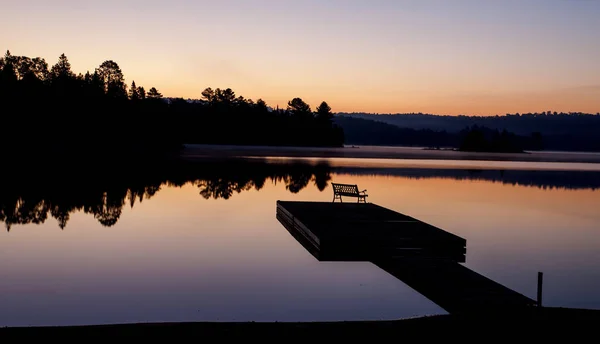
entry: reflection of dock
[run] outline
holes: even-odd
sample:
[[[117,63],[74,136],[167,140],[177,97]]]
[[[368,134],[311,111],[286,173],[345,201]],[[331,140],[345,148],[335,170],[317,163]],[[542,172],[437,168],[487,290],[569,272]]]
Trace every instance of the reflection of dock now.
[[[445,260],[438,260],[415,259],[406,261],[400,260],[377,260],[372,263],[399,279],[450,313],[467,313],[471,311],[479,312],[531,306],[535,305],[535,301],[477,273],[456,262]]]
[[[533,306],[534,301],[483,276],[458,263],[465,261],[466,240],[413,218],[373,204],[305,202],[289,202],[277,201],[277,218],[292,235],[316,258],[321,261],[369,261],[396,277],[446,310],[450,313],[468,313],[472,311],[491,311]]]

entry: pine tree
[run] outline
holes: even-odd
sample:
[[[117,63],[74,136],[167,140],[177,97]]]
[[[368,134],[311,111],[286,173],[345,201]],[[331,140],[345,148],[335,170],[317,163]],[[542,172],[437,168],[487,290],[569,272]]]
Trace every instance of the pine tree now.
[[[136,101],[141,99],[139,93],[138,87],[136,86],[135,81],[133,81],[130,88],[129,95],[129,99],[133,101]]]
[[[161,93],[154,87],[152,87],[148,92],[146,96],[150,99],[160,99],[163,97]]]
[[[324,101],[317,107],[316,112],[316,119],[320,122],[326,124],[330,124],[333,117],[333,113],[331,111],[331,107]]]
[[[51,68],[50,75],[52,80],[63,79],[67,79],[74,78],[75,76],[71,69],[71,66],[65,54],[61,54],[57,63]]]
[[[146,92],[144,88],[145,87],[140,86],[139,88],[138,86],[138,91],[139,99],[143,100],[146,99]]]

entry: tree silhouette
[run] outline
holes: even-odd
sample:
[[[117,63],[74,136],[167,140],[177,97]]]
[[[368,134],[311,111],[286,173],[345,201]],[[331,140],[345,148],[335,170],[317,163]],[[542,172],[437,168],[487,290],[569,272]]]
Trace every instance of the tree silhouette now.
[[[127,98],[126,86],[125,86],[123,73],[117,63],[111,60],[107,60],[100,65],[98,69],[98,73],[100,77],[104,84],[106,95],[110,97],[110,98],[123,99]]]
[[[18,79],[23,80],[29,78],[29,81],[33,80],[46,81],[48,78],[48,65],[44,59],[40,58],[32,58],[21,56],[10,56],[9,59],[11,64],[12,64]]]
[[[493,130],[476,126],[465,129],[462,133],[463,138],[460,144],[459,150],[464,151],[487,152],[501,152],[518,153],[523,152],[522,144],[517,136],[505,130],[501,132],[497,130]]]
[[[75,76],[71,69],[71,65],[68,60],[65,54],[61,54],[57,63],[52,66],[50,73],[51,78],[53,82],[60,80],[65,80],[70,79],[75,77]]]
[[[258,111],[261,112],[266,112],[268,111],[268,107],[265,101],[261,99],[258,99],[256,102],[255,106]]]
[[[0,70],[2,70],[4,68],[5,64],[10,62],[11,54],[9,50],[8,50],[4,53],[6,54],[2,57],[0,57]]]
[[[144,87],[139,86],[141,87],[138,87],[138,91],[139,99],[142,100],[146,99],[146,92],[144,88]]]
[[[322,123],[328,124],[330,125],[333,118],[333,113],[330,111],[332,110],[330,106],[324,101],[317,107],[316,112],[316,117],[318,121]]]
[[[94,97],[98,97],[103,96],[106,94],[105,85],[104,81],[98,71],[96,70],[92,76],[89,87],[92,96]]]
[[[7,117],[1,122],[3,129],[12,135],[0,135],[0,146],[5,154],[25,157],[32,149],[47,157],[63,162],[76,156],[100,156],[109,160],[125,159],[133,154],[137,157],[148,158],[153,155],[176,154],[184,143],[259,145],[339,146],[344,142],[340,129],[312,113],[309,106],[299,98],[292,99],[287,109],[272,109],[262,98],[255,101],[236,94],[231,88],[206,88],[202,93],[202,99],[168,98],[164,101],[156,101],[164,97],[155,87],[147,91],[132,80],[130,89],[126,86],[123,72],[114,60],[106,60],[93,71],[75,74],[66,55],[62,54],[50,70],[44,59],[13,55],[8,51],[0,60],[0,109],[18,109],[20,115]],[[19,137],[18,141],[11,140],[10,137]]]
[[[160,99],[164,96],[154,87],[153,87],[147,92],[146,97],[146,98],[151,99]]]
[[[288,102],[288,105],[287,109],[290,113],[292,116],[301,117],[306,117],[311,116],[312,118],[312,112],[309,105],[306,103],[300,98],[293,98],[292,100]]]
[[[133,81],[130,88],[129,93],[129,99],[133,101],[136,101],[141,99],[139,92],[139,90],[135,83],[135,81]]]
[[[3,61],[2,72],[2,81],[6,86],[13,85],[18,81],[18,78],[16,73],[15,68],[11,60],[5,57]],[[9,54],[8,51],[7,54]]]
[[[229,105],[234,103],[236,98],[235,93],[232,89],[228,88],[224,90],[217,88],[215,91],[215,95],[218,102],[225,105]],[[240,101],[243,101],[243,97],[242,100]]]
[[[212,88],[209,87],[204,90],[203,90],[201,94],[204,99],[210,104],[214,102],[215,102],[215,93],[212,89]]]

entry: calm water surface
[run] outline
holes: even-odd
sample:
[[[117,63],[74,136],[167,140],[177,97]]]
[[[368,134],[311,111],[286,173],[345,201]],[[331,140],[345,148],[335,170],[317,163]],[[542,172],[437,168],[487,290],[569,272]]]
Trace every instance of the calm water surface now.
[[[52,325],[174,321],[301,321],[388,319],[445,313],[445,311],[398,280],[369,263],[319,262],[305,250],[275,218],[276,200],[332,201],[331,182],[358,184],[361,189],[368,189],[369,201],[427,222],[467,239],[466,266],[533,299],[536,295],[537,271],[544,271],[544,303],[549,306],[600,308],[600,171],[569,170],[564,166],[535,168],[535,164],[513,170],[482,166],[453,168],[451,162],[444,166],[353,163],[347,159],[331,159],[293,164],[256,162],[233,165],[209,163],[191,172],[166,172],[138,178],[111,176],[109,184],[79,179],[52,184],[32,180],[6,181],[2,183],[0,219],[8,230],[0,231],[0,326]]]

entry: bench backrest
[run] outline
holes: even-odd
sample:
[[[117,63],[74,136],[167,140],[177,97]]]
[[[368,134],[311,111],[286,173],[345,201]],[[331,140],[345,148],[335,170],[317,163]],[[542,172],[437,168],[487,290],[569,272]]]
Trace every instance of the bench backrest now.
[[[359,191],[357,186],[355,183],[354,185],[350,184],[344,184],[332,183],[334,194],[351,196],[358,195],[359,195]]]

